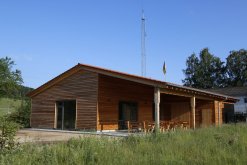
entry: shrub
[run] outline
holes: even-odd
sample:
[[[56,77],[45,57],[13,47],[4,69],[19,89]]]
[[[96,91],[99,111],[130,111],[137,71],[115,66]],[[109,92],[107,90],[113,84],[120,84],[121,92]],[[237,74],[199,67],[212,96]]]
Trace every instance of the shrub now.
[[[17,123],[23,127],[28,128],[26,127],[30,127],[30,121],[31,107],[31,103],[29,99],[23,99],[21,102],[21,106],[16,109],[16,110],[9,114],[7,116],[9,120],[14,122]]]
[[[17,147],[18,145],[15,141],[15,136],[17,131],[19,127],[18,126],[15,122],[9,121],[7,117],[6,116],[2,116],[1,118],[0,116],[0,153],[7,152],[5,151],[10,151]]]

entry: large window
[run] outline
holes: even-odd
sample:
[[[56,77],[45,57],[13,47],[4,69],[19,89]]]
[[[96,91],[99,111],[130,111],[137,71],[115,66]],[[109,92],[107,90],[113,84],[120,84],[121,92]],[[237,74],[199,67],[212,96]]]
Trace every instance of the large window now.
[[[126,129],[127,127],[126,122],[128,121],[132,122],[136,122],[138,119],[138,107],[137,103],[129,102],[120,102],[119,105],[119,129]]]

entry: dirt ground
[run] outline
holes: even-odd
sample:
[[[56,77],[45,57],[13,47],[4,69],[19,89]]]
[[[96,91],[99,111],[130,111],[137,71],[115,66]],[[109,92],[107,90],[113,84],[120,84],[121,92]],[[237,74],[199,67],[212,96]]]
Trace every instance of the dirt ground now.
[[[119,137],[124,137],[129,136],[125,133],[119,133],[115,132],[101,133],[91,132],[93,133],[88,132],[84,132],[68,131],[49,130],[39,129],[22,129],[17,132],[16,140],[21,143],[35,142],[46,143],[52,142],[67,141],[72,138],[81,138],[85,137],[94,136],[100,137],[100,136]]]

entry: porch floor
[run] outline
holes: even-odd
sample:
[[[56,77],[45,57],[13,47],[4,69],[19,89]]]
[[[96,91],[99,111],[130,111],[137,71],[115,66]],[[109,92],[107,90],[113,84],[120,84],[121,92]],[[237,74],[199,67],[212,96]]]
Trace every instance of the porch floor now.
[[[123,137],[127,137],[134,134],[143,134],[141,133],[128,133],[128,131],[127,130],[119,131],[111,131],[95,132],[75,131],[60,130],[44,129],[29,128],[27,129],[22,129],[17,132],[16,140],[21,143],[28,143],[32,142],[37,143],[49,143],[56,142],[67,141],[72,138],[80,138],[94,136],[98,137],[102,136],[115,137],[119,138],[118,137],[122,138]]]

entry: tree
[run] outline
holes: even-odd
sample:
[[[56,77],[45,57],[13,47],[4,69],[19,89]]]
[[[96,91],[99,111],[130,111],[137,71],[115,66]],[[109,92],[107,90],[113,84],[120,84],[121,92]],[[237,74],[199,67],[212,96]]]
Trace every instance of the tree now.
[[[224,63],[217,57],[213,55],[209,52],[208,48],[203,48],[205,49],[202,49],[199,55],[199,59],[194,52],[191,56],[190,55],[186,61],[186,64],[187,68],[183,71],[185,75],[185,79],[183,80],[182,81],[186,87],[187,86],[205,89],[209,88],[226,87],[225,78],[226,77]]]
[[[230,86],[247,86],[247,50],[243,49],[238,50],[240,51],[231,51],[228,57],[227,56],[227,61],[226,66],[228,78],[228,82]]]
[[[30,127],[30,123],[31,107],[31,100],[27,98],[22,100],[21,99],[21,103],[20,107],[19,107],[14,111],[7,115],[7,117],[9,120],[19,124],[21,126],[25,128]]]
[[[15,65],[14,61],[11,60],[11,58],[7,57],[3,58],[0,58],[0,97],[6,96],[4,97],[10,97],[17,93],[20,86],[23,82],[21,74],[21,71],[17,69],[15,71],[13,68],[14,64]]]
[[[196,75],[199,64],[199,61],[198,56],[197,58],[194,52],[191,56],[190,55],[186,61],[186,66],[188,67],[184,70],[183,71],[186,76],[187,77],[183,80],[182,80],[185,86],[189,86],[193,87],[197,86],[197,78],[196,80],[197,75]]]

